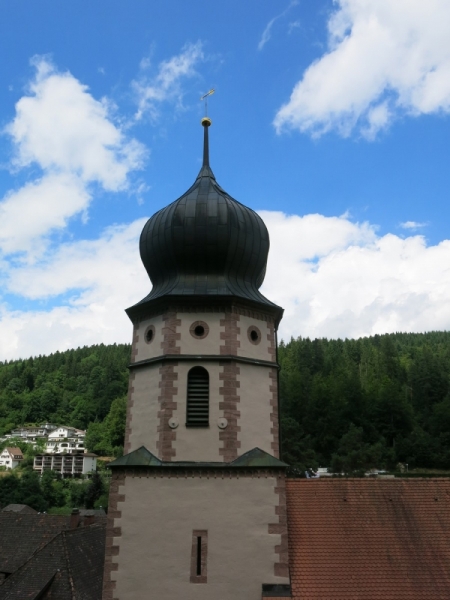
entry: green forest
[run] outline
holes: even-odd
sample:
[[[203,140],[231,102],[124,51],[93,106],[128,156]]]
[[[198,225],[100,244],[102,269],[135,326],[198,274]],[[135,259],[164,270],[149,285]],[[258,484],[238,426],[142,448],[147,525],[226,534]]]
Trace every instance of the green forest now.
[[[301,470],[312,469],[318,466],[332,468],[333,472],[356,473],[372,468],[395,470],[399,468],[399,463],[405,468],[450,469],[450,332],[432,332],[424,334],[387,334],[353,340],[301,339],[279,344],[282,451],[284,459]]]
[[[336,340],[299,338],[279,345],[282,458],[291,466],[293,475],[320,467],[327,467],[337,473],[360,475],[372,467],[392,471],[426,469],[450,470],[450,332],[432,332],[424,334],[387,334],[353,340]],[[123,451],[130,345],[98,345],[26,359],[0,363],[0,436],[19,426],[50,422],[87,429],[86,448],[101,456],[118,457]],[[48,506],[104,505],[108,477],[103,473],[103,489],[97,481],[97,492],[88,492],[89,483],[77,484],[61,481],[49,475],[40,480],[32,471],[33,449],[22,442],[18,443],[27,456],[17,473],[0,478],[0,506],[12,498],[39,495],[34,505]]]

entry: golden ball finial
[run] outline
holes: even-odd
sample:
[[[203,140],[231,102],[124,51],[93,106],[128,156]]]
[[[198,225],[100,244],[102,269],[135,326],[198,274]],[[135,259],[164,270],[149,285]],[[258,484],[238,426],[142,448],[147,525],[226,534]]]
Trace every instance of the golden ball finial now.
[[[207,118],[206,116],[202,118],[201,121],[202,126],[207,127],[208,127],[212,124],[212,120],[208,117]]]

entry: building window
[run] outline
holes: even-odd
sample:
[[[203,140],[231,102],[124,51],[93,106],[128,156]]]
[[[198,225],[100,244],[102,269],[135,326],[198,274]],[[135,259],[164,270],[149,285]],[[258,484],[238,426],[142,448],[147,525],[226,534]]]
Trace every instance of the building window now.
[[[149,325],[146,329],[145,331],[144,338],[146,343],[149,344],[154,340],[155,336],[155,328],[153,325]]]
[[[202,321],[194,321],[196,322],[192,323],[189,330],[192,337],[199,339],[204,339],[209,333],[209,327],[207,323]]]
[[[207,583],[207,530],[194,530],[192,534],[191,560],[190,579],[190,583]]]
[[[209,423],[209,373],[202,367],[194,367],[188,372],[187,391],[187,403],[186,426],[208,427]]]
[[[259,328],[253,325],[248,328],[247,332],[248,338],[251,344],[256,345],[258,345],[261,341],[262,337]]]

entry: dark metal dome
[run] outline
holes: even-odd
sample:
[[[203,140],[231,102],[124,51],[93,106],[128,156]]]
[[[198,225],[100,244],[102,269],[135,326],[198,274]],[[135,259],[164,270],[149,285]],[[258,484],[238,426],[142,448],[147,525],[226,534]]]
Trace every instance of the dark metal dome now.
[[[166,296],[234,296],[274,306],[258,291],[264,279],[269,248],[269,236],[265,224],[255,212],[233,199],[219,186],[209,165],[208,128],[211,121],[205,117],[202,122],[204,129],[204,150],[203,165],[194,183],[189,190],[178,199],[152,216],[144,227],[140,239],[140,255],[154,287],[142,302]]]

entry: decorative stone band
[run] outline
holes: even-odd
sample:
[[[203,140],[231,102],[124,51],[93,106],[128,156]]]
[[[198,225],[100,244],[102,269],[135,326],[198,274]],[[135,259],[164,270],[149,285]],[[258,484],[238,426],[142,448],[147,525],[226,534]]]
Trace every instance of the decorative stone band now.
[[[240,333],[240,329],[239,325],[240,315],[234,312],[225,312],[225,318],[220,320],[220,326],[225,329],[220,334],[220,338],[223,343],[220,348],[220,355],[237,355],[238,348],[240,347],[240,343],[238,337]]]
[[[178,374],[174,368],[179,363],[175,363],[163,365],[159,368],[160,380],[159,384],[160,390],[160,394],[158,398],[159,404],[159,410],[157,414],[159,421],[157,428],[158,438],[156,445],[160,455],[163,461],[172,461],[176,454],[173,443],[176,439],[176,431],[170,427],[169,422],[177,408],[177,402],[173,399],[177,392],[174,382],[178,379]]]
[[[139,328],[137,324],[134,324],[133,329],[132,349],[131,356],[131,362],[134,362],[138,352],[139,333]]]
[[[156,363],[170,361],[193,361],[222,362],[229,361],[279,369],[281,367],[275,362],[262,360],[245,357],[241,357],[229,354],[227,355],[215,355],[193,354],[164,354],[159,356],[139,361],[133,362],[128,365],[129,370],[147,366]]]
[[[146,319],[168,313],[232,313],[272,323],[276,328],[283,315],[283,309],[275,305],[270,306],[266,305],[262,306],[257,303],[252,303],[236,297],[226,297],[210,296],[206,298],[196,297],[192,297],[189,303],[186,298],[164,297],[147,302],[143,302],[128,309],[126,311],[133,323],[138,324],[142,319]]]
[[[130,373],[127,401],[126,416],[125,436],[124,445],[124,453],[127,454],[130,450],[130,436],[132,425],[132,416],[133,412],[132,410],[134,403],[133,394],[134,390],[135,372]]]
[[[279,458],[280,450],[279,414],[278,384],[278,373],[276,368],[272,368],[269,372],[269,377],[270,383],[269,388],[271,395],[270,403],[271,409],[270,417],[271,423],[271,430],[270,430],[272,437],[271,448],[274,456]]]
[[[162,330],[163,336],[163,340],[161,343],[161,347],[164,353],[176,354],[180,354],[180,349],[177,343],[181,338],[181,334],[177,332],[177,327],[181,326],[181,320],[177,318],[177,313],[173,311],[168,311],[163,316],[163,326]]]
[[[116,600],[115,592],[116,582],[112,576],[112,572],[118,570],[118,562],[113,562],[113,558],[119,554],[119,546],[115,541],[122,536],[121,527],[115,526],[115,520],[121,518],[121,511],[118,510],[118,502],[124,502],[125,498],[124,494],[120,493],[120,487],[123,486],[125,479],[125,472],[113,474],[110,487],[109,500],[109,508],[107,518],[106,540],[105,559],[102,600]]]
[[[228,427],[220,432],[219,437],[222,446],[219,450],[219,454],[223,457],[224,462],[228,463],[234,461],[238,456],[238,450],[241,446],[241,442],[237,437],[242,428],[239,426],[240,412],[238,408],[240,403],[240,383],[238,379],[240,372],[240,368],[234,362],[220,362],[219,364],[223,371],[218,375],[221,382],[221,386],[219,392],[221,399],[219,403],[219,410],[223,411],[223,416],[228,420]]]
[[[275,508],[275,512],[277,517],[277,522],[269,524],[268,534],[279,534],[281,537],[281,543],[275,547],[275,552],[278,556],[278,561],[274,566],[274,575],[280,577],[289,577],[289,560],[288,537],[286,494],[286,481],[285,474],[279,474],[277,478],[277,484],[274,490],[278,498],[278,504]]]
[[[237,468],[229,467],[225,466],[221,468],[217,468],[213,466],[209,467],[174,466],[169,468],[153,467],[123,467],[114,469],[113,479],[117,474],[135,478],[158,479],[162,478],[169,479],[173,478],[178,479],[228,479],[251,478],[267,478],[280,476],[280,470],[284,471],[285,467],[276,468],[278,467],[263,468],[257,467]]]

